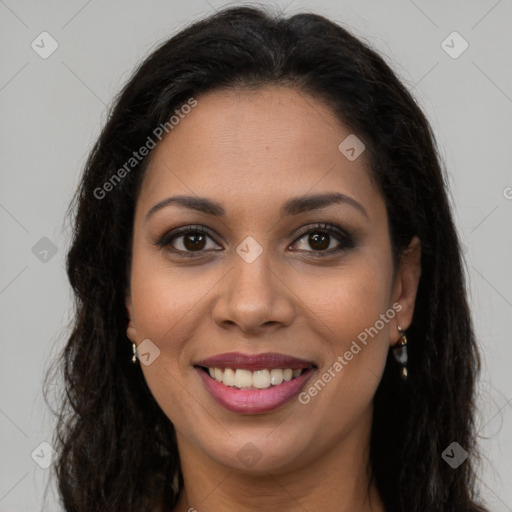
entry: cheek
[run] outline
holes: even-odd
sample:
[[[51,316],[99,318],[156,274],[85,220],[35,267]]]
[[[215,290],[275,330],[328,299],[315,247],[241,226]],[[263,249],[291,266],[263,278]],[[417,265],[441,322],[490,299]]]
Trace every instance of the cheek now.
[[[373,258],[366,258],[359,263],[349,266],[336,276],[336,279],[326,280],[322,291],[310,285],[308,289],[313,291],[307,300],[311,307],[319,329],[327,342],[326,358],[316,377],[304,391],[308,394],[313,411],[325,418],[327,423],[332,423],[332,428],[336,431],[336,425],[358,418],[371,402],[384,369],[389,348],[389,322],[395,317],[395,311],[390,305],[391,274],[391,262]],[[318,383],[319,378],[328,384]],[[304,396],[304,401],[308,401],[308,396]],[[335,403],[336,409],[330,406]]]
[[[204,280],[191,279],[186,270],[172,269],[148,254],[134,254],[131,276],[131,291],[135,325],[138,341],[149,339],[159,348],[159,356],[149,365],[141,364],[141,369],[148,386],[155,400],[170,420],[178,427],[184,422],[183,429],[191,423],[202,419],[194,416],[200,408],[190,407],[189,401],[195,393],[193,389],[188,389],[183,380],[183,371],[190,371],[189,364],[190,357],[187,343],[197,326],[197,317],[193,314],[200,307],[201,299],[209,288]]]
[[[375,324],[390,306],[391,276],[391,265],[381,259],[366,258],[343,269],[328,279],[323,280],[321,287],[311,284],[303,288],[309,291],[305,299],[315,313],[315,317],[325,325],[332,340],[333,349],[342,350],[361,333]],[[379,325],[386,336],[387,329],[383,327]]]
[[[136,329],[139,337],[145,337],[153,340],[157,343],[163,343],[167,340],[178,340],[183,339],[178,333],[187,327],[187,319],[195,308],[199,307],[209,287],[208,279],[198,279],[190,269],[180,268],[173,268],[162,258],[142,250],[139,254],[134,254],[131,277],[131,291]]]

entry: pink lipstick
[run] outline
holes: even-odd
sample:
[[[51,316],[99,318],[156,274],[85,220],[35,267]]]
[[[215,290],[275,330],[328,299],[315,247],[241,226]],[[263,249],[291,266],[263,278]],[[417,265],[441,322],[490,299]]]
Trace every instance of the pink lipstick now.
[[[245,354],[238,352],[216,355],[197,362],[194,365],[207,390],[215,401],[229,411],[244,414],[260,414],[272,411],[282,406],[298,394],[317,368],[314,362],[282,354],[270,352],[259,354]]]

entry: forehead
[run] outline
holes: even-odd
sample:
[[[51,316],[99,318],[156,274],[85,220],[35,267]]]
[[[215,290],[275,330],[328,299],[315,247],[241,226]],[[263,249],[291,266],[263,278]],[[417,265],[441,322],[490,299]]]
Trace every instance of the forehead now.
[[[339,146],[352,132],[341,122],[326,104],[299,90],[282,87],[268,87],[256,90],[223,90],[211,92],[197,97],[197,104],[152,151],[140,195],[140,201],[144,203],[155,202],[173,193],[214,197],[234,212],[244,206],[256,208],[265,206],[268,199],[281,204],[289,197],[304,194],[337,191],[351,196],[360,202],[373,203],[366,208],[380,215],[384,206],[379,192],[371,178],[365,153],[352,162],[340,151]]]

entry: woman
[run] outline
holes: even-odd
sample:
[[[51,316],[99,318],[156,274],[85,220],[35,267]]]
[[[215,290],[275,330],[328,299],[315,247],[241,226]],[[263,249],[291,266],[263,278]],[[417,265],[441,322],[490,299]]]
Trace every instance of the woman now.
[[[87,163],[75,200],[74,235],[67,262],[68,277],[76,295],[76,320],[62,359],[67,391],[59,419],[57,477],[64,507],[69,511],[256,511],[485,511],[476,494],[474,464],[478,457],[473,419],[475,382],[480,365],[467,301],[461,253],[432,132],[422,111],[382,58],[342,28],[320,16],[305,13],[284,19],[250,7],[229,8],[178,33],[145,60],[121,93]]]

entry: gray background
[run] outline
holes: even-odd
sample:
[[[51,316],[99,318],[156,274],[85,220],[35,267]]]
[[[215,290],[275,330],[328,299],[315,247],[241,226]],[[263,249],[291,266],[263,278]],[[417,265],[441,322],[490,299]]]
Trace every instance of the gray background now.
[[[39,444],[51,440],[53,421],[42,399],[41,384],[45,369],[63,344],[71,316],[71,296],[64,269],[64,258],[70,230],[63,217],[86,157],[106,118],[107,105],[141,59],[156,45],[194,19],[230,4],[214,0],[162,1],[30,1],[0,0],[0,43],[2,64],[0,71],[0,176],[0,224],[2,239],[0,274],[0,377],[0,512],[47,510],[60,510],[53,490],[43,499],[49,472],[39,466],[50,459],[49,447]],[[508,321],[512,316],[512,229],[512,174],[510,166],[512,131],[512,30],[512,4],[510,0],[453,1],[449,2],[417,0],[370,1],[326,0],[311,3],[307,1],[274,2],[291,15],[304,9],[322,14],[345,25],[380,51],[416,95],[433,125],[449,175],[457,224],[464,242],[475,326],[484,357],[477,422],[485,458],[481,467],[479,486],[492,511],[512,511],[512,449],[511,373],[512,349]],[[470,44],[467,50],[455,60],[447,54],[440,43],[455,30]],[[42,47],[40,35],[45,30],[58,42],[58,49],[45,60],[30,47],[33,40]],[[460,50],[460,40],[447,43]],[[53,243],[58,253],[52,255]]]

